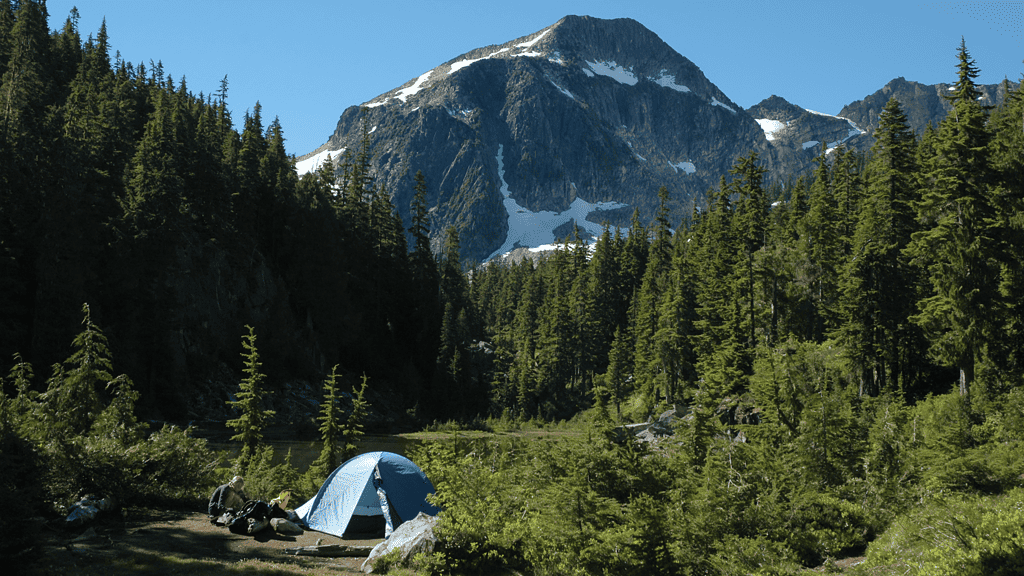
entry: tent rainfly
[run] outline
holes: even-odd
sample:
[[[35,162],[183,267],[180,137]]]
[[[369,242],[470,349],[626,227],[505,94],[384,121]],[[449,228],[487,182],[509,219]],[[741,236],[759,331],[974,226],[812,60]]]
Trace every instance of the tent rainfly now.
[[[341,465],[329,476],[314,497],[296,509],[296,513],[309,529],[343,537],[355,534],[378,534],[382,532],[387,536],[404,521],[414,519],[420,511],[435,516],[439,510],[425,500],[427,495],[434,492],[434,487],[417,465],[403,456],[388,452],[371,452],[354,457]]]

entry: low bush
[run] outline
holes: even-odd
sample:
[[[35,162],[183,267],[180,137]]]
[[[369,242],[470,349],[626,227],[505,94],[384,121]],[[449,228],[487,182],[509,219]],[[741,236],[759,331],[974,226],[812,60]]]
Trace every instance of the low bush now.
[[[876,540],[868,546],[865,569],[881,567],[898,568],[900,573],[912,575],[959,576],[1005,576],[1024,573],[1024,489],[1015,489],[1002,496],[956,496],[932,499],[901,516]]]

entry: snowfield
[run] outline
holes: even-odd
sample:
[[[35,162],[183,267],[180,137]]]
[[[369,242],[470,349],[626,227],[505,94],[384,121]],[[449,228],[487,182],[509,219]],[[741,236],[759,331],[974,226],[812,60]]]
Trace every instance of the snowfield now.
[[[591,73],[586,74],[589,76],[598,75],[612,78],[621,83],[632,86],[637,84],[639,80],[630,70],[612,61],[597,61],[593,62],[587,61],[585,62],[589,67]],[[587,73],[588,71],[585,67],[583,72]]]
[[[756,119],[764,132],[767,140],[772,141],[776,138],[775,134],[785,128],[786,124],[780,121],[768,119]]]
[[[589,214],[596,211],[609,210],[626,207],[625,203],[607,202],[590,203],[577,196],[568,209],[562,212],[545,211],[533,212],[520,205],[512,196],[505,178],[505,172],[503,158],[503,145],[499,144],[496,158],[504,206],[507,213],[509,229],[504,243],[485,260],[489,260],[501,256],[517,247],[525,247],[540,251],[550,245],[554,245],[556,240],[553,230],[574,219],[578,226],[596,237],[601,235],[604,227],[585,219]]]
[[[295,168],[297,173],[300,177],[305,174],[316,170],[321,166],[328,156],[335,160],[345,152],[346,148],[342,148],[338,150],[326,150],[318,153],[302,161],[296,162]]]

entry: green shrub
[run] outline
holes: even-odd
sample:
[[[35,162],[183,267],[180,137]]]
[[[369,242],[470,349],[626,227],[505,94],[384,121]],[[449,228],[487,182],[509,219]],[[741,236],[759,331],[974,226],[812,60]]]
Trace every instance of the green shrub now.
[[[795,499],[788,524],[791,529],[787,543],[805,566],[816,566],[828,558],[837,558],[865,548],[874,535],[873,527],[865,510],[858,504],[844,500],[828,494],[815,492],[806,492]]]
[[[900,572],[912,575],[963,576],[980,576],[984,575],[1007,576],[1024,572],[1024,489],[1016,489],[1002,496],[960,496],[932,499],[897,519],[890,528],[868,547],[866,567],[901,567]]]
[[[377,558],[372,564],[374,574],[386,574],[394,568],[399,566],[401,555],[401,549],[395,548],[387,553]]]
[[[217,484],[216,466],[220,459],[207,445],[207,440],[191,437],[191,430],[166,425],[160,430],[150,435],[142,444],[141,451],[144,461],[140,476],[139,497],[147,502],[203,502]]]

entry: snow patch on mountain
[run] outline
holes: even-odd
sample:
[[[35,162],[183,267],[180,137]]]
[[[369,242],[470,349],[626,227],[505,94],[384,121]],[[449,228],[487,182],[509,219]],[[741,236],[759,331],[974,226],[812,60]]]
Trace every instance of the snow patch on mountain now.
[[[830,154],[837,148],[853,137],[863,134],[867,132],[861,129],[851,120],[847,118],[823,113],[808,109],[805,109],[807,112],[818,115],[844,120],[851,126],[846,137],[838,141],[830,142],[826,145],[826,154]],[[807,143],[804,144],[804,149],[808,148]]]
[[[627,141],[627,144],[631,150],[632,150],[634,155],[640,160],[646,162],[646,158],[645,158],[640,155],[634,150],[633,149],[633,145],[632,143]]]
[[[342,148],[338,150],[327,150],[320,152],[301,161],[296,162],[295,169],[299,177],[307,173],[316,171],[324,162],[329,155],[334,161],[345,152],[346,148]]]
[[[780,121],[765,118],[763,119],[756,119],[764,132],[767,140],[772,141],[776,138],[775,134],[785,128],[787,124]]]
[[[490,260],[500,256],[518,247],[538,248],[555,243],[554,230],[572,219],[579,226],[596,237],[601,235],[604,226],[586,220],[589,214],[595,211],[623,208],[625,204],[614,202],[606,202],[590,203],[577,196],[566,211],[557,213],[550,211],[533,212],[522,206],[512,197],[505,176],[503,157],[503,145],[499,144],[496,157],[499,179],[501,183],[500,192],[503,197],[503,204],[508,215],[508,232],[504,243],[485,260]]]
[[[563,94],[572,99],[576,100],[575,96],[570,92],[553,81],[549,79],[549,82]]]
[[[515,45],[518,48],[530,48],[532,47],[543,38],[550,32],[550,28],[543,30],[538,36],[536,36],[533,40]]]
[[[405,103],[408,97],[416,94],[423,88],[426,82],[434,71],[435,70],[431,70],[418,77],[413,85],[398,92],[397,96],[395,97]]]
[[[595,61],[597,62],[586,61],[586,63],[594,74],[612,78],[621,83],[632,86],[637,84],[640,81],[632,71],[612,61]],[[585,73],[588,70],[584,69]]]
[[[450,66],[448,73],[450,75],[479,61],[490,59],[506,52],[510,52],[513,49],[507,46],[480,58],[466,59],[458,61]],[[549,29],[541,33],[531,41],[516,44],[514,48],[520,48],[527,50],[531,48],[545,36],[551,30]],[[533,51],[527,51],[514,54],[510,57],[541,57],[545,55],[540,52]],[[561,63],[561,56],[558,54],[558,63]]]
[[[719,106],[724,108],[728,110],[734,114],[736,114],[736,110],[718,100],[714,97],[712,97],[712,103],[711,101],[712,106]]]
[[[676,84],[676,80],[675,76],[667,73],[667,70],[661,70],[658,78],[651,77],[649,79],[662,86],[681,92],[690,92],[690,89],[684,85]]]
[[[686,161],[676,163],[668,162],[671,167],[678,173],[679,170],[683,170],[687,174],[692,174],[696,172],[696,167],[692,162]]]
[[[812,140],[803,143],[801,147],[805,150],[812,148],[818,145],[820,142],[816,140]]]

